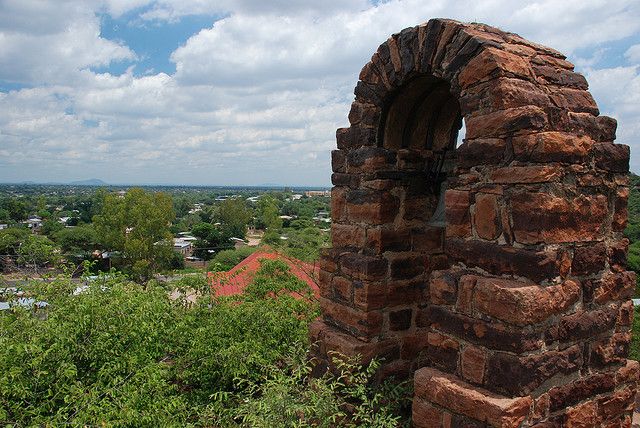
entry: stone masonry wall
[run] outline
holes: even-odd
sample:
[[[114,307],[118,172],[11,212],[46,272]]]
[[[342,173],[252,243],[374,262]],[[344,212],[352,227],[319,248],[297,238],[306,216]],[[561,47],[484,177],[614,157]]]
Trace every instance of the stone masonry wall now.
[[[629,146],[614,144],[616,121],[600,115],[586,82],[561,53],[489,26],[437,19],[390,36],[361,71],[349,117],[351,127],[337,130],[337,150],[333,151],[332,230],[333,247],[321,258],[321,320],[312,325],[311,334],[319,358],[327,362],[330,352],[384,358],[383,376],[414,376],[413,422],[415,427],[629,427],[638,376],[638,363],[627,361],[633,308],[630,300],[635,284],[635,275],[625,269],[628,242],[622,235],[627,216]],[[454,165],[441,170],[446,177],[445,226],[431,222],[439,197],[437,156],[449,158]],[[460,124],[457,115],[465,120],[466,136],[458,149],[451,145]]]

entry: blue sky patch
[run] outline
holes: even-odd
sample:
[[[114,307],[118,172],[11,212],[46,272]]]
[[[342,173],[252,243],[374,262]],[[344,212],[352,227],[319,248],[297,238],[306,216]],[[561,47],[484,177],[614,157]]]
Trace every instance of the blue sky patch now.
[[[91,68],[95,73],[108,72],[115,75],[123,74],[131,65],[135,63],[134,75],[139,76],[163,72],[169,74],[175,73],[175,64],[170,61],[171,53],[186,42],[189,38],[203,29],[211,27],[214,22],[224,17],[196,15],[185,16],[174,22],[162,21],[144,21],[138,17],[150,8],[139,8],[116,19],[106,13],[99,14],[101,21],[101,37],[124,44],[130,48],[138,57],[137,61],[124,61],[101,67]]]

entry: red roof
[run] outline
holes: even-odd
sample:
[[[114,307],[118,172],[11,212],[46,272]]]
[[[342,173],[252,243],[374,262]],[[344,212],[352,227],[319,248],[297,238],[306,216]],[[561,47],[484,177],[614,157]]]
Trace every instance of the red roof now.
[[[209,272],[208,275],[212,280],[211,284],[216,296],[229,296],[241,294],[246,287],[250,284],[256,273],[261,268],[260,259],[279,259],[285,262],[290,268],[291,273],[309,285],[316,297],[319,296],[319,288],[317,282],[319,268],[317,264],[311,264],[274,252],[256,251],[230,270],[226,272]]]

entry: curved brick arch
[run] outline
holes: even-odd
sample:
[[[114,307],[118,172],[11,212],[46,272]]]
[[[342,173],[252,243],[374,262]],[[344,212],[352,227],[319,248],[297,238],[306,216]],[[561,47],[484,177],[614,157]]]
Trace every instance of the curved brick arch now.
[[[560,426],[580,423],[584,426],[628,426],[638,370],[637,364],[627,361],[635,275],[625,270],[627,245],[623,235],[627,214],[629,147],[615,144],[615,120],[600,115],[585,81],[560,52],[488,26],[437,19],[394,35],[381,45],[361,71],[349,117],[350,127],[337,130],[337,149],[332,154],[332,248],[323,255],[320,275],[322,320],[312,324],[311,335],[322,360],[331,352],[384,358],[383,375],[408,376],[415,372],[414,425],[420,427],[455,426]],[[464,142],[455,150],[455,136],[463,116],[466,127]],[[444,225],[434,221],[442,191],[446,216]]]

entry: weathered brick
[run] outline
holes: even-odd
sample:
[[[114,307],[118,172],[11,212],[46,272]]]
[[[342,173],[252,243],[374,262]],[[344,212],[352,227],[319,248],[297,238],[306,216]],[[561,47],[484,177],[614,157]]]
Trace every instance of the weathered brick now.
[[[336,223],[334,222],[331,226],[331,234],[332,244],[334,248],[358,248],[363,246],[365,241],[365,228],[358,225],[353,225]]]
[[[559,180],[562,176],[563,170],[557,166],[518,166],[499,168],[490,173],[490,177],[493,182],[503,184],[526,183],[539,183],[555,181]]]
[[[626,271],[624,272],[613,273],[603,276],[601,280],[592,282],[593,290],[593,298],[596,303],[603,304],[612,301],[617,301],[629,299],[633,295],[636,284],[636,272]]]
[[[593,140],[586,136],[577,136],[569,133],[559,132],[543,132],[539,133],[515,136],[512,141],[513,153],[516,160],[528,162],[548,162],[577,163],[587,161],[589,153],[594,144]]]
[[[600,416],[598,414],[597,405],[598,404],[592,401],[588,401],[577,406],[567,409],[565,426],[573,428],[589,428],[597,426],[601,420]]]
[[[402,309],[404,310],[394,311],[389,313],[389,329],[392,331],[401,331],[409,329],[411,325],[412,313],[412,309]]]
[[[550,411],[553,412],[573,406],[582,401],[591,397],[612,391],[616,386],[615,377],[610,373],[595,373],[595,374],[579,379],[567,384],[551,388],[548,393],[550,400]]]
[[[457,281],[450,273],[438,271],[432,274],[429,280],[429,294],[430,302],[434,304],[439,304],[450,305],[456,303]]]
[[[600,367],[624,362],[628,356],[631,339],[630,333],[627,332],[623,333],[616,333],[606,339],[596,341],[591,344],[591,364]]]
[[[595,163],[598,168],[609,171],[618,172],[627,172],[629,169],[629,162],[630,150],[629,146],[621,144],[616,144],[609,142],[601,142],[603,143],[598,143],[593,146],[593,151]]]
[[[487,357],[486,352],[480,348],[470,345],[466,345],[461,354],[461,372],[463,377],[469,381],[478,384],[482,384],[484,379],[484,373],[486,366]]]
[[[418,252],[435,253],[442,252],[444,249],[443,245],[444,243],[444,228],[438,227],[427,226],[420,228],[415,228],[411,230],[411,249]]]
[[[377,335],[381,332],[382,324],[382,314],[378,311],[361,311],[339,303],[322,298],[319,299],[324,320],[329,323],[343,329],[356,337],[369,338]]]
[[[497,112],[480,115],[470,116],[465,119],[466,127],[466,138],[472,139],[481,138],[497,138],[510,136],[520,131],[526,130],[530,132],[533,130],[541,130],[547,126],[547,118],[545,113],[541,108],[533,106],[526,106],[497,111]]]
[[[427,402],[416,397],[413,401],[412,406],[412,420],[414,428],[428,428],[441,427],[442,425],[443,412]]]
[[[475,202],[473,220],[475,230],[479,237],[488,240],[492,240],[498,237],[501,231],[500,226],[500,215],[499,211],[498,200],[496,195],[481,193],[476,195]]]
[[[332,171],[338,173],[346,173],[346,152],[343,150],[332,150],[331,155]]]
[[[577,247],[574,251],[574,256],[572,262],[572,274],[577,276],[594,274],[604,270],[607,257],[607,249],[604,243],[591,244],[591,243],[584,246]]]
[[[493,390],[510,395],[525,395],[539,387],[558,374],[569,375],[578,371],[582,365],[582,352],[579,346],[575,345],[562,351],[550,350],[543,353],[526,356],[517,356],[501,352],[496,352],[488,358],[486,377],[486,385]]]
[[[535,282],[539,282],[544,280],[566,275],[564,254],[560,251],[543,251],[529,250],[499,245],[489,242],[472,240],[470,241],[450,238],[445,241],[445,249],[448,256],[454,261],[460,261],[471,267],[479,267],[493,274],[499,275],[506,274],[521,276],[529,278]]]
[[[420,398],[451,410],[456,413],[467,416],[480,421],[486,421],[490,426],[508,428],[517,428],[527,418],[532,402],[530,397],[507,398],[467,384],[454,377],[430,368],[424,368],[417,371],[414,378],[414,386],[416,395]]]
[[[423,328],[430,327],[480,346],[490,349],[519,353],[529,351],[539,350],[543,345],[541,332],[527,331],[510,328],[497,322],[490,322],[459,314],[439,305],[429,305],[418,313],[416,318],[417,326]]]
[[[447,223],[446,232],[447,236],[465,237],[471,235],[470,200],[470,195],[468,191],[447,190],[445,194],[445,208]]]
[[[392,222],[398,212],[399,204],[399,199],[387,192],[377,192],[359,189],[348,191],[346,198],[346,209],[349,219],[354,222],[362,222],[373,225],[382,224]]]
[[[491,47],[485,49],[471,60],[469,62],[460,73],[458,77],[458,82],[460,86],[464,88],[490,78],[507,75],[506,73],[526,78],[532,78],[532,71],[528,61],[519,56]]]
[[[526,244],[542,243],[554,243],[592,241],[601,240],[603,236],[602,227],[609,212],[607,198],[603,195],[588,196],[584,195],[578,195],[572,198],[555,196],[548,193],[538,193],[520,192],[511,196],[511,201],[510,205],[513,219],[513,231],[516,241]]]
[[[580,285],[574,281],[568,280],[558,285],[542,286],[494,278],[483,278],[479,277],[476,282],[474,302],[477,310],[506,322],[523,326],[543,321],[553,315],[563,312],[576,302],[580,295]]]
[[[545,333],[545,340],[549,343],[557,341],[563,342],[576,341],[595,336],[599,334],[612,329],[615,325],[619,310],[615,304],[592,311],[579,311],[575,313],[561,317],[558,322],[551,325]]]
[[[342,272],[347,274],[354,278],[365,280],[378,280],[383,278],[387,275],[388,265],[386,259],[377,257],[367,256],[355,253],[345,253],[340,258],[340,265]]]
[[[369,254],[378,255],[388,251],[406,251],[411,249],[411,245],[410,230],[405,228],[395,228],[387,226],[380,226],[367,229],[365,249]]]
[[[415,278],[425,272],[425,261],[424,257],[419,255],[410,254],[408,255],[396,256],[390,259],[390,279],[395,280],[403,280]]]

